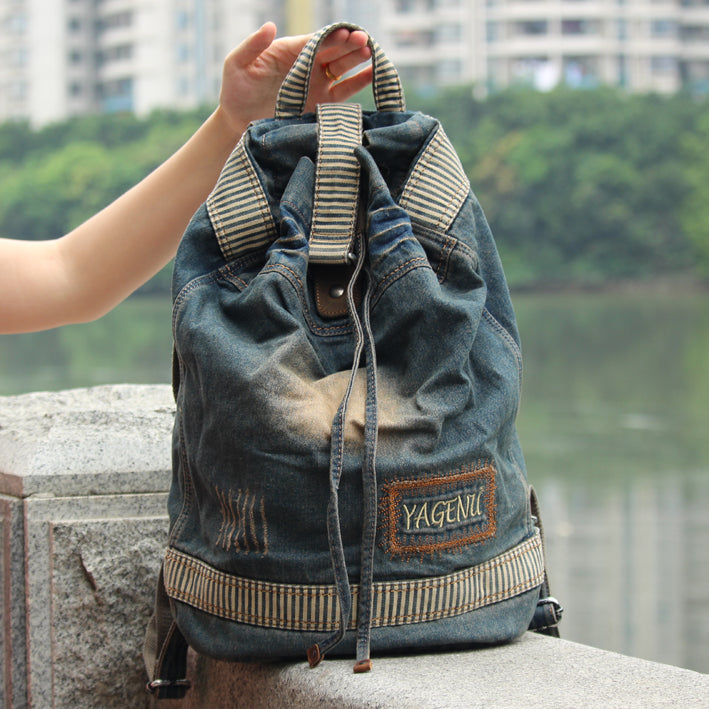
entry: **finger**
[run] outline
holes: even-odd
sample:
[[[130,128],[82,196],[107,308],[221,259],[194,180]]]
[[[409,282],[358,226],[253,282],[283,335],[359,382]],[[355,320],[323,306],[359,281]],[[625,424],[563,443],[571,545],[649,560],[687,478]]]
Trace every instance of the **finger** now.
[[[228,59],[232,61],[239,67],[246,68],[256,60],[273,42],[277,33],[276,25],[272,22],[267,22],[258,30],[245,39],[242,43],[235,48]]]
[[[340,77],[371,58],[371,50],[366,46],[355,51],[352,51],[336,59],[326,62],[319,61],[321,70],[325,73],[325,67],[327,66],[330,75],[336,77]]]
[[[358,58],[356,62],[348,65],[347,70],[368,59],[371,55],[371,51],[367,44],[368,38],[365,32],[358,31],[350,33],[348,37],[342,36],[337,42],[318,52],[316,61],[322,65],[327,64],[331,64],[340,62],[347,57]],[[334,34],[338,35],[339,31]]]
[[[331,102],[341,102],[345,101],[367,87],[372,81],[372,73],[373,69],[371,65],[359,72],[331,86],[329,93]]]
[[[320,53],[327,52],[333,48],[337,49],[345,44],[349,46],[348,50],[360,48],[364,46],[368,43],[368,37],[367,33],[361,30],[356,30],[352,31],[345,28],[340,28],[329,35],[321,44],[320,49]]]

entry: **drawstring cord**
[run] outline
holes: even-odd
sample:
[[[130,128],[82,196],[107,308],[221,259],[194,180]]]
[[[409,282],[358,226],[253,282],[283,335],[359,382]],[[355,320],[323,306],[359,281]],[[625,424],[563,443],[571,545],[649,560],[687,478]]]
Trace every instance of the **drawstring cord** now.
[[[355,672],[365,672],[371,670],[370,647],[375,544],[376,540],[377,506],[376,452],[377,446],[378,422],[376,362],[376,353],[370,318],[371,284],[368,284],[363,303],[363,324],[366,353],[367,396],[365,406],[365,446],[362,472],[364,520],[361,545],[360,586],[358,606],[357,645]]]
[[[339,486],[343,468],[346,418],[352,392],[362,356],[365,350],[367,389],[365,405],[364,456],[362,468],[363,494],[363,527],[361,547],[361,574],[357,612],[357,643],[355,672],[365,672],[371,669],[370,646],[373,582],[373,560],[376,536],[376,506],[377,492],[375,464],[377,441],[377,393],[375,348],[370,319],[371,284],[367,285],[362,305],[363,319],[359,316],[354,296],[354,286],[363,267],[365,256],[364,238],[360,240],[356,265],[347,289],[347,303],[355,331],[355,344],[352,368],[347,388],[333,420],[330,465],[330,495],[327,513],[328,541],[340,611],[339,627],[321,644],[315,644],[306,652],[310,666],[315,667],[331,649],[341,642],[350,623],[352,612],[352,598],[343,546],[339,513]]]

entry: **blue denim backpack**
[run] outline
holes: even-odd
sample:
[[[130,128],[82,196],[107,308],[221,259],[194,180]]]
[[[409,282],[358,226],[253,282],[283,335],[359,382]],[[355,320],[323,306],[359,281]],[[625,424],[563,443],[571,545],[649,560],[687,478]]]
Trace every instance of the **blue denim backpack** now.
[[[158,588],[157,607],[145,641],[151,689],[162,697],[182,696],[188,683],[184,678],[187,644],[207,656],[228,660],[264,660],[307,657],[314,667],[325,654],[356,656],[355,671],[370,669],[370,644],[377,653],[470,647],[513,640],[529,628],[554,633],[561,610],[548,593],[541,534],[514,424],[520,398],[521,354],[512,306],[492,235],[456,154],[437,119],[405,110],[398,72],[371,39],[376,111],[363,112],[357,104],[321,105],[315,114],[302,115],[314,58],[323,39],[343,22],[321,30],[306,46],[280,89],[275,118],[252,123],[231,155],[211,196],[195,215],[179,247],[173,278],[176,411],[173,482],[169,498],[170,534]]]

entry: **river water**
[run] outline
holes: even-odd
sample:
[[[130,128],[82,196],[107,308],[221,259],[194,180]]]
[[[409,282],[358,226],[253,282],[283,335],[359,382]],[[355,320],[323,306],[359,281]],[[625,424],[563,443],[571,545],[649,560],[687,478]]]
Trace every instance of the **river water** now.
[[[709,293],[643,293],[515,295],[514,300],[523,343],[524,385],[518,424],[530,479],[540,495],[552,591],[566,608],[561,633],[567,639],[709,673]],[[149,300],[133,298],[96,323],[30,335],[0,337],[0,394],[120,382],[165,383],[170,381],[171,337],[168,299]]]

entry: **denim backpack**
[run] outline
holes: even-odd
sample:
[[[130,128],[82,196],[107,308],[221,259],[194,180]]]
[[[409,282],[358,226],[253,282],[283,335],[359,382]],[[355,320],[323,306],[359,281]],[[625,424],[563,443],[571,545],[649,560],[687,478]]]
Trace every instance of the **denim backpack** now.
[[[512,305],[492,235],[456,154],[437,119],[405,110],[398,72],[371,39],[376,111],[364,112],[355,104],[320,105],[316,114],[302,115],[315,54],[328,33],[349,23],[337,23],[318,32],[305,47],[280,89],[275,118],[252,123],[234,150],[210,196],[191,221],[176,258],[173,280],[176,412],[173,481],[169,497],[170,535],[158,587],[157,607],[145,639],[150,688],[162,697],[182,696],[188,683],[184,678],[187,643],[204,655],[224,660],[268,660],[307,657],[313,667],[327,654],[356,656],[355,671],[370,669],[370,643],[377,653],[470,647],[513,640],[529,628],[554,633],[561,610],[548,593],[541,534],[514,424],[520,398],[521,354]]]

